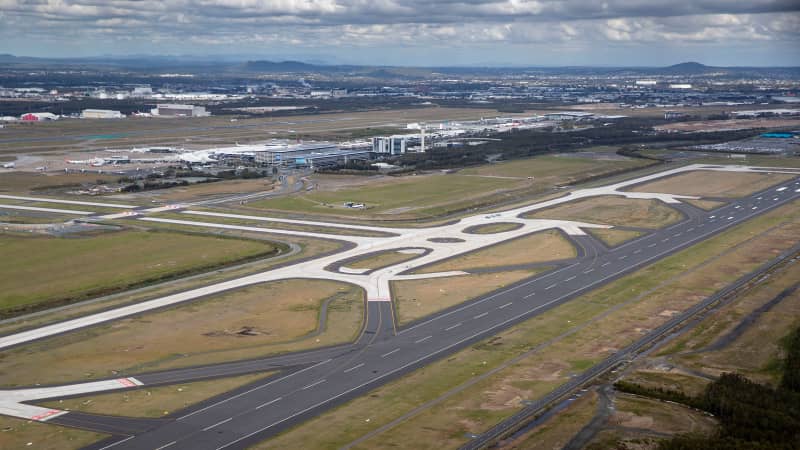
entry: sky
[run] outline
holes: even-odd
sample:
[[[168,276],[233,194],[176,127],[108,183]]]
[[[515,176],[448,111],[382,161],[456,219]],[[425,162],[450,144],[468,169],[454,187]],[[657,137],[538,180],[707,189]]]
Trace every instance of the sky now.
[[[563,66],[665,66],[689,60],[717,66],[800,66],[800,0],[315,0],[0,0],[0,52],[21,56],[72,57],[107,55],[190,55],[273,60],[297,60],[330,63],[418,66],[476,65]]]

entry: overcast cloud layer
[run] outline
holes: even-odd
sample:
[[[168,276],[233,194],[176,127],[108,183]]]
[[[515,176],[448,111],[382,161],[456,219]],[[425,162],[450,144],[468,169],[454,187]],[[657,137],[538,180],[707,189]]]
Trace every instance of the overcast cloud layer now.
[[[233,54],[270,59],[319,59],[339,63],[419,65],[476,64],[558,65],[665,65],[693,59],[712,65],[800,65],[800,0],[674,0],[668,1],[622,0],[595,1],[561,0],[156,0],[0,0],[0,52],[21,55],[46,56],[86,56],[104,54]]]

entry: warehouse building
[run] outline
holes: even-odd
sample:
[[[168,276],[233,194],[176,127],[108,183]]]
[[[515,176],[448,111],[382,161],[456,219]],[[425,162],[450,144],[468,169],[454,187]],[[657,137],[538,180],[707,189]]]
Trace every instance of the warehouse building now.
[[[80,117],[86,119],[121,119],[126,117],[119,111],[99,109],[87,109],[82,111]]]
[[[173,117],[206,117],[210,116],[210,113],[206,111],[205,107],[185,104],[158,104],[157,107],[151,110],[151,114],[154,116]]]

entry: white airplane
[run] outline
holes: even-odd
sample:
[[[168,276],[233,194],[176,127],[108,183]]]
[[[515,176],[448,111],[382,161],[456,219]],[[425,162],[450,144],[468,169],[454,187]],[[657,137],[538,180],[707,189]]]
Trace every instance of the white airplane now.
[[[15,168],[15,163],[13,162],[9,162],[11,163],[6,163],[2,165],[2,168],[6,169],[10,169]]]

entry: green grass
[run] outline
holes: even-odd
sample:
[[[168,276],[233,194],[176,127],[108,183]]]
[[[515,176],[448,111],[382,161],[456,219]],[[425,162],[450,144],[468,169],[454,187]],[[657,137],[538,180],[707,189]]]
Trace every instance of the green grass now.
[[[638,159],[620,160],[605,160],[576,157],[540,156],[532,158],[505,161],[494,164],[465,169],[459,173],[464,174],[491,176],[520,177],[550,178],[555,176],[569,178],[579,177],[598,174],[631,167],[642,167],[651,163],[647,161]]]
[[[250,203],[250,207],[297,212],[340,214],[354,216],[360,216],[384,213],[390,213],[402,208],[401,213],[412,212],[418,215],[431,215],[440,211],[437,207],[446,204],[459,204],[462,200],[488,196],[496,191],[516,188],[520,183],[513,180],[504,179],[471,177],[452,174],[446,175],[411,176],[390,180],[390,182],[370,184],[360,187],[327,192],[316,192],[309,194],[272,199]],[[347,201],[366,204],[366,209],[345,208],[341,205]]]
[[[250,258],[275,254],[278,246],[267,242],[197,235],[187,233],[126,230],[67,238],[44,236],[22,236],[8,233],[0,234],[0,283],[3,287],[0,297],[0,316],[9,316],[121,290],[127,288]]]

